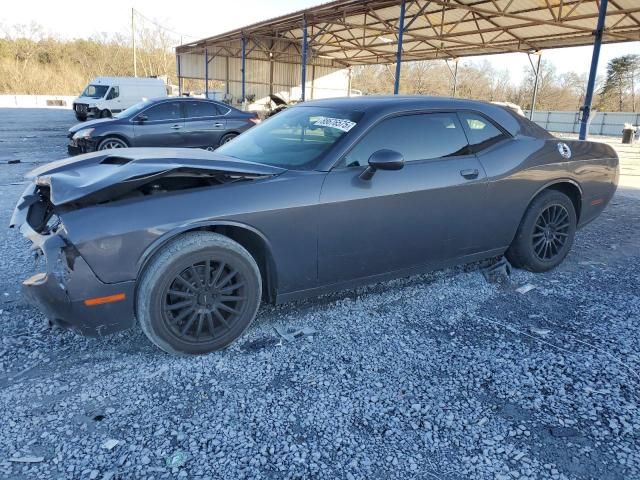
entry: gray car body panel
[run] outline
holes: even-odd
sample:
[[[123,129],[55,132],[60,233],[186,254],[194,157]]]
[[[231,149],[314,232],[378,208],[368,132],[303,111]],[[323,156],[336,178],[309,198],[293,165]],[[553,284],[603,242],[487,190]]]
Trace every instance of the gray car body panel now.
[[[579,226],[590,222],[602,211],[615,192],[618,178],[618,159],[612,148],[604,144],[559,139],[503,107],[474,101],[421,97],[363,97],[306,102],[292,109],[318,105],[362,111],[364,115],[355,127],[327,151],[313,171],[287,170],[191,150],[124,149],[117,152],[118,157],[134,157],[133,161],[98,172],[105,155],[87,155],[41,167],[32,173],[38,183],[50,185],[53,203],[60,205],[65,239],[74,246],[102,285],[135,282],[149,259],[169,240],[187,230],[225,226],[250,231],[263,241],[268,260],[274,300],[280,302],[393,277],[406,275],[501,254],[508,248],[530,201],[543,189],[558,183],[580,191]],[[378,171],[370,181],[359,178],[365,167],[337,167],[342,156],[373,126],[390,115],[419,112],[471,110],[490,118],[508,133],[509,137],[475,154],[436,160],[409,162],[399,171]],[[158,174],[185,167],[248,176],[244,181],[133,198],[72,206],[93,193],[127,181],[131,176]],[[471,167],[479,170],[478,178],[467,181],[459,172]],[[560,142],[568,144],[573,156],[564,159],[557,148]]]

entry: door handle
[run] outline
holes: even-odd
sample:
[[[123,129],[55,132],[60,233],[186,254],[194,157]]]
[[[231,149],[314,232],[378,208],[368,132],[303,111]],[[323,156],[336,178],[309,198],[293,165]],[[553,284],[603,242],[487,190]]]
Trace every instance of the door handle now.
[[[175,129],[179,129],[183,127],[180,125],[174,125],[170,128]]]
[[[478,169],[462,169],[464,170],[460,170],[460,175],[465,178],[468,179],[474,179],[478,177],[479,173]]]
[[[218,122],[219,123],[215,123],[214,126],[217,127],[223,127],[223,124]]]

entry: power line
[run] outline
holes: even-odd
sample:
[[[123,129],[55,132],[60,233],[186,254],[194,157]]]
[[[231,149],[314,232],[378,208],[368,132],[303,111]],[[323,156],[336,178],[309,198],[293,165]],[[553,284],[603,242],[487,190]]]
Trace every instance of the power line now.
[[[180,37],[195,38],[194,36],[182,33],[176,31],[166,27],[160,24],[156,21],[151,19],[143,14],[139,11],[135,9],[132,9],[135,14],[148,22],[165,31],[173,34]]]

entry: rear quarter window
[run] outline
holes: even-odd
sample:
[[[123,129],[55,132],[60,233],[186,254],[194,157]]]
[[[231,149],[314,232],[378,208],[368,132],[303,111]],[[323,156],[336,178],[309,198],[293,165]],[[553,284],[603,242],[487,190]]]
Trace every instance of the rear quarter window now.
[[[505,133],[484,116],[471,112],[460,112],[459,115],[466,131],[472,151],[477,152],[489,147],[494,144],[507,137]]]

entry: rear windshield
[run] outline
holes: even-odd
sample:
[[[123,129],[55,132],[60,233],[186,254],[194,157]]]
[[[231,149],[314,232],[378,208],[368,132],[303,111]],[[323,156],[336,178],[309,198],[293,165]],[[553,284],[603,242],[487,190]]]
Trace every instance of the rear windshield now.
[[[362,112],[344,111],[331,108],[301,106],[284,110],[257,126],[250,129],[232,141],[219,148],[216,152],[235,158],[286,168],[308,170],[313,169],[324,153],[354,127],[362,116]]]
[[[107,92],[110,86],[100,85],[94,85],[90,84],[85,89],[81,96],[97,99],[103,98]]]

